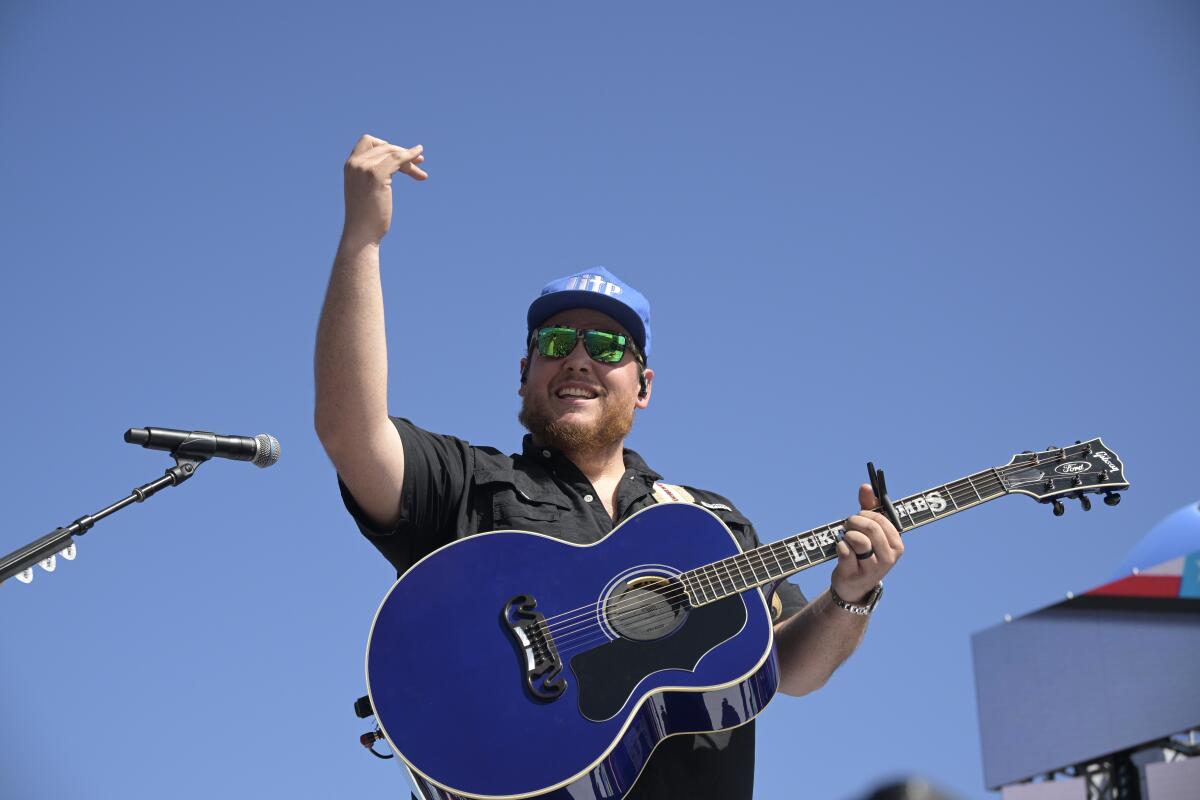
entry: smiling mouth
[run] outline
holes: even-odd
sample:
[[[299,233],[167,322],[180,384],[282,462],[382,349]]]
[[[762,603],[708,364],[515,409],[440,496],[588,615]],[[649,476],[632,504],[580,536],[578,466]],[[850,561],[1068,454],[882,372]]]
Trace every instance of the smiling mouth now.
[[[574,400],[586,400],[595,399],[599,396],[597,391],[580,387],[564,387],[555,392],[555,397],[559,399]]]

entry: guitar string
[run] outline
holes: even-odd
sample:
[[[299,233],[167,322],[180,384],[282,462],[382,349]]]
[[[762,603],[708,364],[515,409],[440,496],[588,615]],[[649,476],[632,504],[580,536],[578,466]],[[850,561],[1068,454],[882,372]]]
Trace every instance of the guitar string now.
[[[725,577],[717,576],[722,594],[730,595],[748,590],[750,585],[738,590],[737,585],[739,581],[746,582],[746,577],[741,566],[736,564],[738,560],[747,565],[755,581],[754,585],[759,585],[755,568],[749,556],[757,557],[759,567],[771,575],[766,559],[767,553],[778,561],[778,542],[708,565],[715,568],[719,565],[724,568]],[[584,614],[575,616],[567,620],[562,620],[563,614],[548,619],[560,620],[553,625],[542,624],[543,631],[562,638],[562,644],[575,643],[575,639],[570,638],[572,634],[589,633],[600,625],[594,621],[599,612],[601,604],[595,603],[577,610],[587,610]],[[958,486],[964,481],[957,481],[944,487],[955,503],[957,510],[982,502],[982,496],[974,485]],[[643,614],[652,602],[639,597],[622,604],[618,603],[611,606],[605,616],[611,620],[619,620]],[[663,592],[654,592],[657,597],[672,603],[688,596],[687,591],[678,580],[672,582],[676,588]],[[981,478],[978,484],[986,493],[991,494],[998,485],[1003,495],[1003,484],[997,480],[995,475],[988,475],[986,480]],[[813,563],[806,547],[807,566],[813,566],[831,559],[837,551],[827,552],[828,545],[818,545],[812,550],[821,550],[821,559]],[[816,529],[805,538],[811,539],[830,527],[826,526],[822,529]],[[738,573],[736,577],[725,561],[734,561]],[[939,517],[935,512],[929,512],[931,516],[929,521]],[[969,502],[961,502],[969,499],[973,493],[977,499]],[[708,588],[712,591],[713,586],[710,580]],[[660,614],[675,613],[672,611],[660,612]],[[997,494],[987,499],[1001,496]]]
[[[1040,458],[974,473],[988,476],[980,479],[977,487],[973,475],[938,487],[945,489],[956,505],[951,514],[1003,495],[1008,490],[999,478],[1013,474],[1029,467],[1064,460],[1063,456],[1055,455],[1044,460]],[[779,541],[707,566],[738,560],[749,567],[751,576],[756,583],[737,589],[737,580],[746,580],[741,564],[737,564],[738,574],[736,579],[726,565],[726,576],[731,582],[733,588],[726,588],[724,579],[718,576],[723,594],[730,596],[770,582],[770,569],[766,559],[767,553],[782,567],[777,550]],[[667,601],[667,608],[647,614],[647,610],[653,605],[662,605],[653,599],[634,599],[622,607],[618,604],[611,607],[605,617],[610,620],[627,619],[641,615],[641,624],[649,624],[670,619],[677,612],[671,607],[675,601],[689,597],[687,588],[677,581],[673,583],[683,591],[655,592],[657,597]],[[590,610],[576,619],[584,622],[565,626],[561,623],[555,628],[560,638],[555,644],[558,649],[573,651],[597,641],[612,641],[602,629],[602,624],[591,622],[599,613],[600,603],[582,607]],[[807,568],[830,560],[837,552],[827,553],[825,544],[812,548],[821,551],[821,559],[814,563],[806,550]],[[917,520],[915,513],[909,513],[910,520],[919,524],[925,524],[947,515],[928,510],[929,519]],[[757,556],[760,567],[767,573],[768,579],[760,583],[753,562],[744,556]],[[806,537],[810,540],[832,526],[810,532]],[[985,499],[980,492],[981,487],[989,496]],[[550,633],[550,629],[543,625],[544,632]],[[1000,494],[992,494],[998,486]]]
[[[1009,475],[1027,468],[1062,459],[1057,453],[1044,459],[1038,458],[982,471],[942,486],[954,501],[956,508],[951,513],[984,501],[980,489],[990,495],[998,488],[1002,495],[1006,490],[1004,484],[998,477]],[[753,556],[759,561],[757,567],[770,575],[767,557],[774,558],[780,567],[778,548],[782,542],[775,542],[699,568],[712,568],[720,585],[721,593],[729,595],[748,590],[750,586],[740,590],[736,588],[739,581],[746,581],[743,566],[748,567],[754,580],[758,581]],[[563,645],[575,645],[579,640],[571,634],[589,633],[601,624],[593,622],[602,604],[595,603],[543,619],[538,625],[544,633],[561,636]],[[625,619],[644,613],[652,603],[641,597],[612,605],[606,615],[610,620]],[[656,597],[671,603],[690,597],[686,586],[672,579],[673,588],[665,592],[655,592]],[[813,566],[831,559],[834,555],[825,552],[828,545],[819,545],[811,549],[821,551],[821,559],[813,563],[806,547],[807,566]],[[703,577],[710,592],[715,594],[711,578],[691,570],[698,580]],[[807,540],[828,531],[831,525],[808,532]],[[939,518],[937,512],[927,511],[930,517],[926,522]],[[656,612],[656,617],[676,613],[669,610]],[[562,618],[580,611],[586,612],[567,619]],[[738,575],[734,576],[731,567],[737,569]],[[915,522],[915,514],[909,514],[910,519]],[[720,576],[720,569],[724,569],[725,577]],[[973,493],[976,500],[968,500]],[[725,587],[727,580],[732,588]],[[986,498],[995,499],[1000,494]]]
[[[580,607],[589,611],[574,618],[575,624],[543,626],[544,632],[554,635],[555,648],[561,652],[573,651],[598,641],[611,640],[602,630],[602,624],[596,621],[601,603]],[[655,598],[635,599],[622,606],[613,605],[604,616],[610,620],[629,620],[641,616],[640,623],[646,625],[668,620],[675,615],[674,603],[688,596],[685,589],[681,591],[654,592],[655,596],[668,603],[668,608],[649,611],[653,607],[660,605]],[[949,484],[945,486],[957,509],[984,501],[977,491],[968,486],[951,489]],[[721,579],[721,590],[729,596],[748,590],[751,586],[738,590],[735,581],[746,579],[740,568],[737,579],[727,570],[727,578],[732,584],[732,590],[724,586],[725,579]],[[820,545],[813,550],[821,550],[821,560],[814,562],[810,560],[807,566],[814,566],[831,559],[837,552],[826,553],[827,545]],[[738,555],[758,555],[761,569],[768,570],[765,555],[756,550]],[[778,554],[773,551],[778,542],[764,546],[778,562]],[[958,493],[964,500],[973,494],[980,498],[969,503],[959,502]],[[979,487],[990,494],[991,489],[981,480]],[[991,483],[1001,485],[994,476],[988,476]],[[939,517],[936,513],[930,511],[932,520]],[[758,580],[752,565],[749,572]],[[678,581],[672,581],[677,586],[683,586]]]
[[[957,507],[950,513],[985,501],[979,489],[991,495],[998,487],[1001,492],[986,499],[994,499],[1005,492],[1004,484],[997,476],[1012,474],[1026,468],[1045,463],[1040,459],[982,471],[942,486],[951,497]],[[781,542],[774,542],[697,569],[713,568],[720,586],[720,593],[730,595],[748,590],[750,586],[737,590],[738,581],[746,581],[741,564],[748,565],[751,575],[757,580],[754,566],[749,556],[757,556],[760,566],[770,575],[770,568],[766,566],[766,554],[778,560],[779,555],[777,549]],[[544,633],[567,637],[563,643],[571,642],[570,634],[580,633],[580,624],[585,629],[601,627],[593,621],[600,610],[601,603],[594,603],[541,620],[539,626]],[[636,598],[623,604],[617,603],[609,608],[606,617],[610,619],[621,619],[643,613],[648,604],[643,598]],[[677,581],[671,581],[678,588],[655,594],[671,603],[689,597],[687,588]],[[821,560],[814,562],[810,559],[805,568],[825,562],[834,556],[825,552],[826,545],[819,545],[811,549],[821,551]],[[809,540],[829,530],[830,524],[806,534]],[[936,512],[928,511],[930,518],[926,523],[940,517]],[[732,562],[738,573],[736,578],[726,562]],[[708,576],[704,576],[711,594],[713,587],[712,581]],[[580,611],[586,612],[564,620],[563,617]],[[1045,462],[1059,460],[1059,456],[1051,456]],[[724,578],[719,574],[718,567],[723,568],[725,572]],[[987,476],[980,478],[976,487],[975,476]],[[968,500],[972,494],[976,496],[975,500]],[[725,586],[726,582],[730,584],[731,589]],[[910,520],[916,515],[909,514]],[[554,625],[549,624],[552,620],[556,621]],[[696,569],[688,572],[696,573]]]

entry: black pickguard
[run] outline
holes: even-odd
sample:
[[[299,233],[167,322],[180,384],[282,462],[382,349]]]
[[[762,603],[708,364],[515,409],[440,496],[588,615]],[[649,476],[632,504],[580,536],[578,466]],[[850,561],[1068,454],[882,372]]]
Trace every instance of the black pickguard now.
[[[579,654],[569,660],[577,681],[580,711],[586,718],[598,722],[612,718],[624,706],[635,686],[648,675],[664,669],[693,670],[704,654],[740,631],[746,622],[746,610],[740,595],[735,595],[716,602],[690,609],[685,623],[670,636],[652,641],[617,639],[599,647]]]

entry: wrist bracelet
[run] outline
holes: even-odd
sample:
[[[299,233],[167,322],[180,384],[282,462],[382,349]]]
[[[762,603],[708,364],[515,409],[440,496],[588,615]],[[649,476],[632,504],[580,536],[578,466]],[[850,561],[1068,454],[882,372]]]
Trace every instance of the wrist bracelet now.
[[[883,590],[883,585],[881,581],[871,591],[861,603],[850,603],[841,598],[831,584],[829,591],[832,602],[838,607],[850,613],[862,616],[867,616],[871,614],[878,602]]]

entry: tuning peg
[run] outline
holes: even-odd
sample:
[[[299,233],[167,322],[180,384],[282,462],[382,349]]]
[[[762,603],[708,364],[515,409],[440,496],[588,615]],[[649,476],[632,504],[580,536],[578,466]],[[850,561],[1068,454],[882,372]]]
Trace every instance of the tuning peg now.
[[[1053,514],[1056,516],[1062,516],[1065,512],[1065,507],[1059,499],[1055,499],[1052,504],[1053,508]]]
[[[1084,511],[1090,511],[1092,507],[1091,499],[1085,495],[1081,493],[1077,497]]]
[[[1110,491],[1105,493],[1104,499],[1104,503],[1109,506],[1115,506],[1119,504],[1121,500],[1121,496],[1119,494]]]

